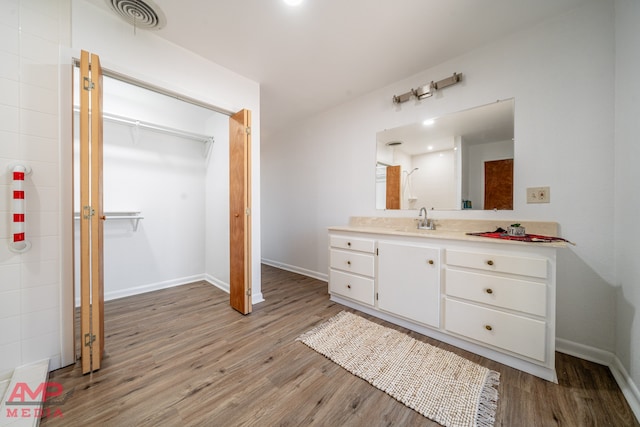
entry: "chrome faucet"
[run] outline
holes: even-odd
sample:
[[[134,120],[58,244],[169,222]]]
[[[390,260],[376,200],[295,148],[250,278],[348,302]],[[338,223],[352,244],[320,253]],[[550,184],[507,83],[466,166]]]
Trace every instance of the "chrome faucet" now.
[[[427,215],[427,211],[425,207],[422,207],[419,212],[419,217],[422,218],[422,214],[424,211],[424,219],[419,219],[418,223],[417,229],[422,229],[435,230],[435,223],[433,219],[429,219]]]

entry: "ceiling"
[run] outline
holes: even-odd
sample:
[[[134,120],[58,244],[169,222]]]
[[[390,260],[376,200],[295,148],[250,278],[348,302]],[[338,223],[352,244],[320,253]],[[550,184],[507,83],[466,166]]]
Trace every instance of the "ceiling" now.
[[[261,128],[263,137],[290,124],[407,77],[471,50],[567,11],[590,0],[304,0],[300,6],[292,7],[279,0],[154,0],[166,17],[166,25],[155,33],[161,37],[261,84]],[[109,8],[105,0],[84,0],[105,10]],[[434,76],[435,81],[444,76]]]

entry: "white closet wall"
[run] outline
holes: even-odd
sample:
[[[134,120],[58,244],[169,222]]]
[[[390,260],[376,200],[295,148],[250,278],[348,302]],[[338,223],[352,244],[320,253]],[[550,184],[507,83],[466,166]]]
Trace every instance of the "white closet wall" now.
[[[106,220],[104,226],[105,299],[107,300],[205,279],[205,227],[207,156],[207,143],[140,127],[105,120],[103,171],[105,212],[139,212],[142,217],[137,226],[135,220]],[[141,88],[112,79],[104,78],[104,111],[106,116],[115,115],[146,123],[152,123],[180,130],[212,136],[216,139],[228,139],[228,118],[221,114]],[[79,221],[76,219],[76,260],[79,244]],[[76,183],[75,211],[80,212],[78,188]],[[76,261],[76,278],[80,277],[78,263]],[[76,302],[80,296],[76,282]],[[225,254],[219,254],[220,258],[225,259]],[[223,204],[228,206],[228,197]]]

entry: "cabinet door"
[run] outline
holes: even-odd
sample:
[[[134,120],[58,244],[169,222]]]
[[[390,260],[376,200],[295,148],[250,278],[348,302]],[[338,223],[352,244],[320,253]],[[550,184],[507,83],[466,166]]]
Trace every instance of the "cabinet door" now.
[[[378,266],[378,308],[420,323],[436,327],[440,325],[440,249],[398,242],[391,242],[379,241],[378,246],[379,253]]]

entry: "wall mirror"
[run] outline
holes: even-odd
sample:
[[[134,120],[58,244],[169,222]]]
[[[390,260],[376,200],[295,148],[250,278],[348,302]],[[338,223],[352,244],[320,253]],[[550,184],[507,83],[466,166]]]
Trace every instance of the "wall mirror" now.
[[[425,118],[424,121],[377,132],[376,181],[376,209],[418,209],[425,207],[430,210],[459,210],[464,209],[513,210],[514,119],[514,99],[508,99],[435,118]]]

